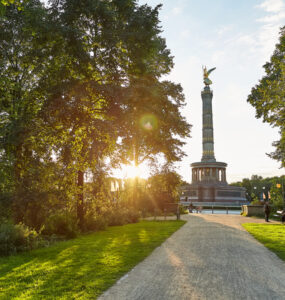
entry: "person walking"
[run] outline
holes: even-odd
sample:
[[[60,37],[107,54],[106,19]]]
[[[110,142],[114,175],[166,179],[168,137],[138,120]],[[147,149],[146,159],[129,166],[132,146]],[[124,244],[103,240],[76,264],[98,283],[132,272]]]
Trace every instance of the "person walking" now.
[[[265,202],[264,207],[265,221],[268,222],[269,222],[270,207],[268,202]]]
[[[193,207],[194,209],[192,202],[190,202],[189,209],[188,207],[189,213],[193,213]]]

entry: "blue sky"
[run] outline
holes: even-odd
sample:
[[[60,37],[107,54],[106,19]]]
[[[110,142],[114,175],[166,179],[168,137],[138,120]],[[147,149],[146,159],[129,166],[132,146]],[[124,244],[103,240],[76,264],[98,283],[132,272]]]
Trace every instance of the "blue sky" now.
[[[202,106],[200,93],[203,87],[202,74],[202,65],[218,68],[211,74],[212,86],[214,96],[213,100],[215,151],[216,160],[228,163],[227,175],[229,183],[256,174],[264,177],[285,174],[284,169],[279,169],[279,163],[269,158],[265,154],[274,150],[270,143],[279,138],[278,130],[259,120],[255,119],[255,110],[245,101],[251,89],[264,74],[262,65],[269,60],[279,36],[279,28],[285,25],[285,0],[267,0],[263,1],[251,0],[176,0],[140,0],[139,3],[154,6],[160,3],[163,4],[160,14],[161,26],[169,49],[174,57],[175,66],[168,78],[182,85],[186,98],[187,105],[183,110],[183,114],[193,126],[191,139],[187,140],[187,144],[184,149],[188,155],[178,165],[178,171],[186,181],[190,181],[190,163],[200,161],[202,153]]]

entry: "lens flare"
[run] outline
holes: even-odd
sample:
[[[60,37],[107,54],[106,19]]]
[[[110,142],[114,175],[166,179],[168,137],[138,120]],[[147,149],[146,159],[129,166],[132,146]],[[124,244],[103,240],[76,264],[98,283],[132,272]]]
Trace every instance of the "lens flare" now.
[[[122,165],[120,169],[113,170],[113,175],[114,177],[123,179],[126,178],[133,178],[137,177],[141,178],[146,179],[150,176],[150,170],[147,164],[143,163],[138,166],[137,167],[132,164],[126,165]]]
[[[142,128],[147,131],[152,131],[156,129],[157,129],[158,125],[157,117],[152,114],[144,114],[140,119],[140,124],[141,128]]]

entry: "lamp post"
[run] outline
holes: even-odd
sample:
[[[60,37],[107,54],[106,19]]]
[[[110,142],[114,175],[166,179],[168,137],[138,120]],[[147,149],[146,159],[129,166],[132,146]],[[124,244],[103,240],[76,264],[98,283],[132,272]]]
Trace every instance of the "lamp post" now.
[[[265,194],[264,191],[265,193],[265,187],[262,187],[261,197],[261,201],[264,200],[266,200],[265,196],[264,198]]]
[[[262,188],[261,186],[261,192],[258,187],[255,186],[253,187],[256,192],[257,196],[257,199],[258,197],[260,201],[263,201],[263,196],[265,189],[264,185]]]

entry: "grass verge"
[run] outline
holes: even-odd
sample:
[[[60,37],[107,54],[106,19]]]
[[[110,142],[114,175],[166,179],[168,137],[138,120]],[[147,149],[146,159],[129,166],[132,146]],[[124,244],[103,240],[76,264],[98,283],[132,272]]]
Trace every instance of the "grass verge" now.
[[[283,260],[285,261],[285,226],[281,224],[262,224],[250,223],[249,223],[242,224],[243,227],[265,246],[272,251],[277,255]]]
[[[58,243],[48,248],[44,248],[13,256],[0,258],[0,299],[94,299],[113,284],[119,278],[147,256],[168,237],[183,225],[185,221],[143,221],[139,223],[110,227],[105,231],[98,232],[67,241]]]

